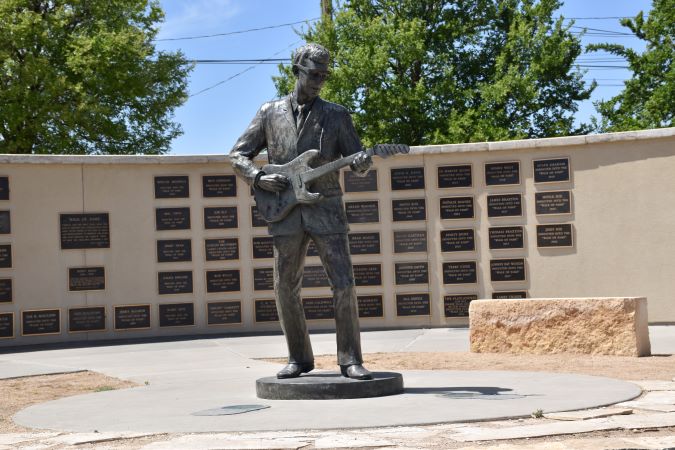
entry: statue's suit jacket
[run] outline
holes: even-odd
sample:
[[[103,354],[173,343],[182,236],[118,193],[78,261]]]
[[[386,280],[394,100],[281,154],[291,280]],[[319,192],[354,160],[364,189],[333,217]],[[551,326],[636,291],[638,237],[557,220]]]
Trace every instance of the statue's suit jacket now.
[[[247,129],[235,144],[229,155],[235,172],[252,185],[259,170],[252,161],[266,147],[269,162],[273,164],[285,164],[307,150],[316,149],[320,151],[320,155],[313,164],[315,167],[351,154],[361,151],[362,147],[348,111],[342,106],[316,98],[311,110],[298,133],[289,95],[281,99],[265,103],[259,110]],[[316,234],[347,233],[348,227],[339,180],[339,172],[335,172],[315,180],[309,187],[309,191],[322,193],[324,198],[316,203],[298,205],[283,221],[269,224],[269,232],[273,235],[292,235],[302,230]]]

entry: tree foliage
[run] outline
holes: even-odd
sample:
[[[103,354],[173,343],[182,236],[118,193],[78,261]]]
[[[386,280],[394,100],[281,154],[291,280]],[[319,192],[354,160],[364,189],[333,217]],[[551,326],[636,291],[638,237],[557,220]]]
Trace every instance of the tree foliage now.
[[[397,140],[411,145],[558,136],[581,132],[573,124],[578,102],[589,98],[594,85],[585,88],[581,73],[573,68],[573,62],[582,50],[579,38],[571,33],[561,18],[552,18],[562,2],[555,0],[348,0],[336,6],[334,21],[324,20],[300,34],[308,41],[318,42],[330,49],[335,65],[333,75],[324,88],[324,97],[346,106],[353,112],[356,125],[366,144]],[[280,96],[292,90],[293,80],[288,67],[280,67],[281,75],[274,79]]]
[[[156,0],[0,0],[0,153],[107,154],[156,154],[166,152],[172,139],[181,134],[180,126],[172,121],[173,110],[186,100],[187,76],[191,68],[181,53],[157,52],[152,41],[157,33],[156,24],[164,18]]]
[[[631,79],[627,80],[621,93],[609,100],[596,102],[596,108],[600,114],[599,131],[619,131],[672,126],[675,110],[675,0],[654,0],[649,14],[646,20],[642,11],[633,19],[622,19],[621,23],[647,44],[645,50],[641,53],[622,45],[607,43],[588,46],[590,51],[603,50],[626,59],[632,74]]]

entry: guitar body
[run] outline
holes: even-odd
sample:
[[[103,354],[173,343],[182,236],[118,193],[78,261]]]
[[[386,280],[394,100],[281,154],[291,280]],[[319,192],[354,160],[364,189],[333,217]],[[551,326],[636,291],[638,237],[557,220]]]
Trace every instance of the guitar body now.
[[[267,223],[271,223],[281,221],[291,212],[296,205],[303,203],[313,203],[322,198],[320,194],[309,192],[301,175],[311,170],[310,164],[319,154],[319,150],[307,150],[288,163],[282,165],[268,164],[261,169],[267,174],[282,174],[288,178],[289,184],[286,189],[278,192],[272,192],[261,189],[254,189],[254,195],[259,213]]]
[[[409,152],[409,146],[402,144],[380,144],[371,149],[351,155],[315,168],[310,165],[320,154],[319,150],[307,150],[291,161],[283,165],[267,164],[261,168],[266,175],[277,174],[284,175],[290,182],[284,190],[277,192],[266,191],[262,189],[254,188],[254,194],[258,210],[260,214],[266,222],[271,223],[282,221],[298,204],[309,204],[317,202],[322,198],[321,194],[308,191],[307,184],[318,178],[348,165],[357,157],[364,153],[369,156],[375,155],[385,158],[396,154]]]

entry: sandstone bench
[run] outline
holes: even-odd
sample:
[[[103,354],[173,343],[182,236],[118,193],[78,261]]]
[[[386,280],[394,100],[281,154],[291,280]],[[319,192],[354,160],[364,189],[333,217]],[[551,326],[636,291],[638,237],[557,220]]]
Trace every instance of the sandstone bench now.
[[[557,298],[510,300],[475,300],[470,303],[470,347],[472,352],[488,353],[554,354],[559,353],[629,356],[647,356],[651,353],[647,317],[647,299],[643,297],[614,297],[610,298]]]

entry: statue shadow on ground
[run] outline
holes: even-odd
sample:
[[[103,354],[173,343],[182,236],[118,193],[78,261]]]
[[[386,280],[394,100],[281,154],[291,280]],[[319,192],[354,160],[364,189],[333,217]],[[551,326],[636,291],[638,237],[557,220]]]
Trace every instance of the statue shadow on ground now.
[[[410,394],[434,394],[438,396],[454,399],[473,399],[502,400],[515,399],[536,396],[536,394],[526,394],[528,395],[514,393],[512,389],[508,388],[482,386],[478,387],[474,386],[453,386],[451,387],[421,387],[405,388],[403,393]]]

